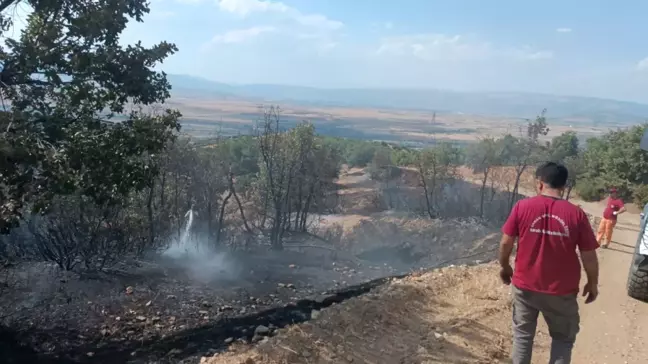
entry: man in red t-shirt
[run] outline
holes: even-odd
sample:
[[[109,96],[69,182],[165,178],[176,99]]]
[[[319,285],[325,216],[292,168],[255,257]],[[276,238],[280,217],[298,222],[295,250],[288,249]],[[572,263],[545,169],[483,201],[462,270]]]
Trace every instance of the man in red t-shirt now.
[[[607,248],[611,242],[614,228],[617,222],[617,216],[626,211],[623,200],[618,197],[616,188],[611,188],[609,197],[606,201],[606,206],[603,213],[603,216],[600,222],[596,238],[600,246]],[[605,244],[601,243],[605,240]]]
[[[564,166],[549,161],[536,169],[537,196],[522,200],[515,205],[502,229],[503,235],[500,246],[501,279],[507,285],[512,283],[513,305],[513,364],[530,364],[538,316],[541,311],[548,326],[552,340],[550,364],[570,364],[572,350],[579,327],[580,318],[577,300],[581,271],[577,249],[587,275],[587,282],[583,291],[587,303],[593,302],[598,295],[598,261],[596,251],[598,245],[587,216],[581,208],[561,198],[567,181],[568,171]],[[510,264],[510,256],[518,238],[514,271]]]

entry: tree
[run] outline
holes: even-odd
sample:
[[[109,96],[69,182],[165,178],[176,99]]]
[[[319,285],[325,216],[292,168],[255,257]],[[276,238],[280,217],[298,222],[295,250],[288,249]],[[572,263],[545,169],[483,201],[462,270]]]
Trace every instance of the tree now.
[[[439,197],[443,192],[448,183],[452,182],[456,178],[458,174],[457,170],[461,162],[461,155],[460,150],[451,144],[446,142],[442,142],[429,149],[425,149],[420,153],[418,167],[426,202],[426,209],[430,218],[436,218],[439,214]]]
[[[521,136],[518,138],[507,137],[510,142],[505,144],[506,149],[505,154],[511,161],[515,170],[515,179],[509,203],[509,210],[511,210],[516,202],[519,189],[520,180],[527,168],[531,165],[539,162],[545,155],[547,148],[540,143],[540,137],[548,135],[549,129],[546,120],[546,108],[537,116],[535,120],[527,122],[526,130],[521,128]]]
[[[630,128],[611,131],[599,138],[592,138],[587,141],[587,146],[583,154],[583,160],[584,164],[582,178],[588,181],[587,186],[579,187],[579,193],[583,198],[594,199],[600,198],[604,189],[613,186],[618,188],[620,196],[627,198],[632,198],[635,190],[639,185],[648,184],[648,153],[640,149],[640,141],[648,124],[641,124]],[[592,187],[597,187],[593,191]]]
[[[179,112],[170,109],[159,112],[143,109],[163,102],[169,95],[170,86],[164,74],[153,70],[155,66],[177,50],[173,44],[162,42],[147,49],[139,43],[124,47],[119,44],[119,36],[131,19],[141,22],[149,10],[147,0],[67,0],[53,1],[31,0],[8,0],[0,2],[0,32],[4,36],[12,25],[11,10],[20,3],[25,3],[33,9],[26,22],[26,27],[17,38],[6,38],[6,46],[0,47],[0,90],[5,110],[0,112],[1,139],[0,148],[0,166],[3,170],[0,182],[0,230],[5,233],[16,226],[25,211],[44,212],[54,196],[80,192],[99,205],[115,203],[134,190],[142,190],[148,186],[150,175],[159,172],[151,158],[165,148],[179,128]]]
[[[478,143],[474,144],[469,150],[467,156],[467,163],[472,169],[474,173],[482,173],[480,196],[480,203],[479,214],[482,219],[484,216],[484,206],[486,190],[486,186],[490,176],[493,167],[499,165],[502,161],[502,153],[506,150],[504,141],[495,139],[491,137],[487,137],[481,139]]]
[[[565,197],[567,201],[571,196],[572,190],[576,187],[580,177],[584,171],[585,166],[582,156],[578,155],[574,155],[564,158],[563,162],[568,171],[567,189]]]
[[[563,162],[568,158],[577,156],[579,153],[579,140],[575,132],[571,131],[567,131],[553,138],[550,144],[549,151],[550,160],[558,162]]]

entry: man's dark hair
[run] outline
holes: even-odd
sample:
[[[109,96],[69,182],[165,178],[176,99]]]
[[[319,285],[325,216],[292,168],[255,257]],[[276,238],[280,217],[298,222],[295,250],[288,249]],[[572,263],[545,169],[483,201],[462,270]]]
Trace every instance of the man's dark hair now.
[[[536,178],[543,182],[547,184],[552,188],[559,189],[564,188],[567,182],[568,176],[568,171],[566,167],[558,163],[552,162],[546,162],[538,167],[536,171]]]

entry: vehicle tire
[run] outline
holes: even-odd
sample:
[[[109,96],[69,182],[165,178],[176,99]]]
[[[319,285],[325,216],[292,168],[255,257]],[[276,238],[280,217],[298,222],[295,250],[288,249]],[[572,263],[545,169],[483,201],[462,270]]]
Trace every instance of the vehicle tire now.
[[[646,302],[648,302],[648,272],[637,269],[634,265],[632,265],[630,271],[627,284],[627,292],[630,297]]]

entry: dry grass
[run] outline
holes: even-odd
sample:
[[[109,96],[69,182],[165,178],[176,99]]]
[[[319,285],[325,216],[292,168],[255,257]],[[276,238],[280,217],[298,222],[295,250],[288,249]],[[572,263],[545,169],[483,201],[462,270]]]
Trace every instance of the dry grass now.
[[[212,364],[266,363],[270,364],[325,363],[367,363],[382,364],[405,363],[409,364],[456,363],[503,363],[509,352],[509,322],[510,302],[507,289],[498,281],[496,264],[489,264],[472,268],[462,267],[450,267],[393,281],[373,292],[323,310],[318,318],[307,323],[279,330],[278,334],[255,347],[241,346],[232,346],[230,352],[202,359],[201,363]]]

